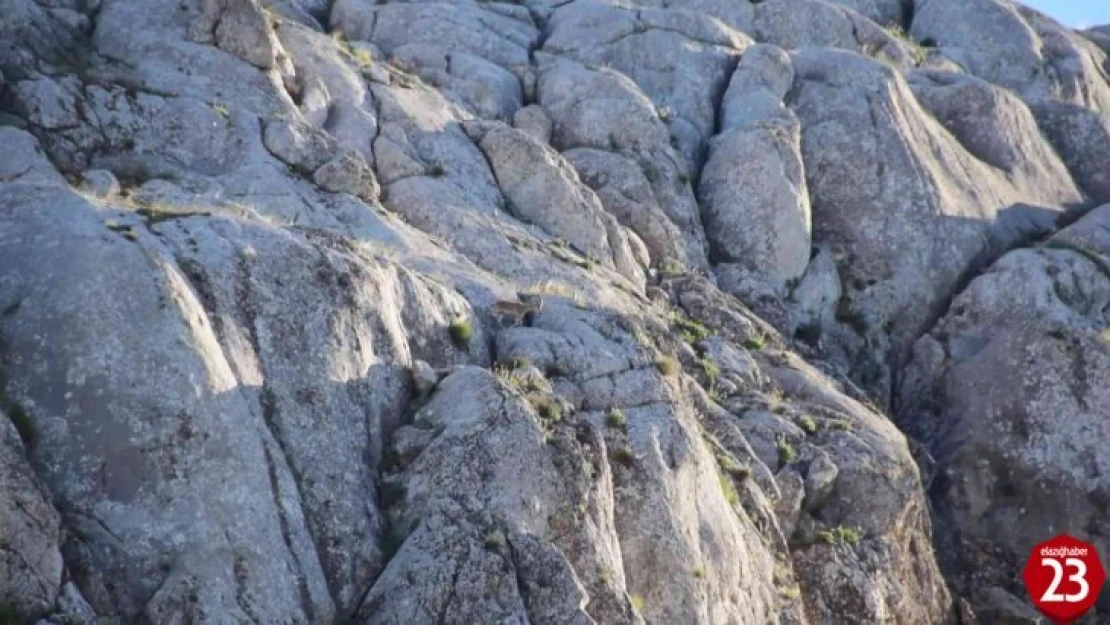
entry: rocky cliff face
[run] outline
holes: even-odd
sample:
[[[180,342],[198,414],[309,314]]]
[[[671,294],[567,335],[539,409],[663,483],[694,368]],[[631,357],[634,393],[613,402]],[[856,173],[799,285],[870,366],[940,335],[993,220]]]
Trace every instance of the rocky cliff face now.
[[[453,2],[333,0],[0,0],[0,621],[20,623],[783,623],[1034,623],[1017,574],[1031,544],[1066,529],[1110,550],[1110,62],[1107,30],[1072,31],[1010,0],[756,0]],[[501,316],[520,297],[543,304]]]

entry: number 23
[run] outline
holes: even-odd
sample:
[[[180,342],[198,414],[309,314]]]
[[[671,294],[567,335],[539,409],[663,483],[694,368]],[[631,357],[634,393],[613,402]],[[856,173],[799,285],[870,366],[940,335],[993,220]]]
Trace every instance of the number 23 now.
[[[1068,577],[1069,581],[1077,583],[1081,589],[1079,593],[1070,595],[1064,595],[1057,592],[1064,575],[1064,568],[1057,559],[1043,558],[1041,564],[1053,568],[1054,576],[1051,583],[1041,599],[1045,602],[1062,602],[1073,603],[1082,601],[1088,596],[1090,589],[1086,579],[1087,569],[1084,561],[1074,558],[1066,559],[1065,564],[1069,567],[1074,567],[1076,573]]]

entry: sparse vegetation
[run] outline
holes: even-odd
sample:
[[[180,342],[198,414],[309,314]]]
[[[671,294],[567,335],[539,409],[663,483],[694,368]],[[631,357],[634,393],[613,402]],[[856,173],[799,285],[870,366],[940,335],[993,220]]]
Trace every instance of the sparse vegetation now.
[[[788,464],[794,461],[797,456],[796,451],[791,443],[784,437],[781,436],[776,438],[776,446],[781,464]]]
[[[765,347],[766,343],[764,338],[759,335],[755,335],[744,342],[744,347],[751,351],[760,351]]]
[[[562,418],[562,409],[557,399],[551,396],[547,395],[536,394],[529,397],[529,401],[540,418],[546,421],[555,422],[559,422]]]
[[[618,408],[611,408],[606,415],[606,424],[610,427],[623,430],[626,429],[627,423],[625,415]]]
[[[671,108],[667,106],[662,106],[657,108],[657,113],[659,118],[663,121],[667,121],[673,116],[673,112]]]
[[[230,114],[228,109],[225,105],[218,101],[212,103],[212,109],[219,115],[224,118],[228,118]]]
[[[673,312],[671,316],[672,325],[679,331],[684,341],[692,344],[710,337],[710,331],[701,323],[677,312]]]
[[[601,567],[598,574],[598,580],[602,585],[609,586],[613,581],[614,576],[612,570],[607,567]]]
[[[529,359],[522,357],[517,357],[512,360],[512,368],[517,369],[527,367],[533,365]]]
[[[714,385],[720,374],[720,370],[716,363],[709,356],[704,356],[699,360],[699,364],[702,368],[711,386]]]
[[[716,458],[722,470],[731,476],[741,481],[749,478],[751,474],[751,470],[749,467],[742,465],[731,457],[723,453],[717,455]]]
[[[459,317],[449,327],[449,332],[453,343],[460,348],[465,348],[468,344],[472,336],[472,328],[469,322],[464,318]]]
[[[495,530],[486,534],[483,541],[485,548],[489,550],[497,550],[506,546],[507,540],[503,532],[499,530]]]
[[[628,446],[619,446],[613,450],[613,460],[622,465],[628,467],[632,467],[636,461],[636,457],[633,451]]]
[[[492,369],[495,377],[504,385],[518,392],[535,391],[539,391],[543,390],[536,381],[520,374],[516,372],[516,370],[501,366],[497,366]]]
[[[862,532],[860,528],[839,525],[829,530],[823,530],[818,532],[819,538],[828,544],[844,544],[857,545],[862,538]]]
[[[357,47],[345,38],[343,33],[335,30],[332,34],[332,38],[341,52],[352,60],[360,70],[365,71],[373,64],[373,57],[369,50],[361,47]]]
[[[884,31],[890,36],[907,44],[910,49],[910,52],[914,60],[915,64],[919,65],[925,61],[927,56],[927,50],[911,38],[907,32],[899,25],[888,25],[883,27]]]
[[[670,356],[661,356],[656,361],[656,366],[659,372],[665,376],[670,377],[677,376],[681,369],[681,365],[678,360]]]
[[[739,495],[731,479],[726,474],[718,474],[719,484],[727,502],[732,506],[738,505],[740,501]]]
[[[702,580],[706,579],[708,574],[706,568],[704,564],[698,564],[693,570],[693,576],[698,579]]]
[[[365,71],[371,67],[373,63],[373,58],[371,53],[366,48],[356,48],[350,47],[348,51],[360,70]]]
[[[645,601],[643,596],[639,594],[631,594],[631,601],[632,605],[636,612],[642,613],[645,607]]]
[[[849,432],[854,430],[854,425],[850,421],[844,420],[833,420],[828,423],[828,427],[835,430],[845,431],[849,431]]]
[[[708,390],[706,391],[709,399],[715,403],[720,404],[724,398],[719,390],[715,384],[711,384]]]
[[[661,263],[659,267],[659,274],[663,277],[674,277],[679,275],[682,273],[683,269],[682,265],[676,260],[671,258],[666,258]]]
[[[799,598],[801,594],[801,588],[797,585],[793,585],[791,586],[780,590],[780,595],[785,599],[789,600],[793,600]]]

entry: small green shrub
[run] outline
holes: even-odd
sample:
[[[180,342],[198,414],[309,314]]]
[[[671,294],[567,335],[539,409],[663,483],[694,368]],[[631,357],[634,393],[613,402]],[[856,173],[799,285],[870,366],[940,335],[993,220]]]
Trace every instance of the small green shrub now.
[[[785,599],[789,600],[793,600],[799,598],[801,594],[801,590],[799,586],[793,585],[780,591],[781,596]]]
[[[788,464],[794,461],[797,456],[796,452],[792,444],[783,437],[778,437],[776,440],[776,446],[779,456],[780,462],[784,464]]]
[[[449,330],[452,341],[458,348],[465,348],[468,344],[472,336],[472,328],[469,322],[463,318],[458,318],[449,326]]]
[[[677,376],[681,369],[681,366],[678,360],[670,356],[662,356],[656,360],[656,366],[659,372],[665,376],[670,377]]]
[[[606,421],[607,425],[613,428],[624,430],[628,424],[625,416],[618,408],[613,408],[606,414]]]
[[[704,564],[700,564],[695,567],[693,571],[693,575],[695,578],[703,580],[707,578],[708,573],[706,568]]]
[[[612,570],[606,567],[601,567],[598,574],[598,580],[601,584],[606,586],[610,585],[613,581],[614,576]]]
[[[641,613],[644,611],[645,605],[645,601],[643,596],[639,594],[631,594],[631,601],[632,605],[636,612]]]
[[[230,114],[228,108],[222,103],[217,101],[212,103],[212,109],[219,115],[224,118],[228,118]]]
[[[815,434],[818,430],[818,425],[811,415],[803,415],[799,420],[799,426],[808,434]]]

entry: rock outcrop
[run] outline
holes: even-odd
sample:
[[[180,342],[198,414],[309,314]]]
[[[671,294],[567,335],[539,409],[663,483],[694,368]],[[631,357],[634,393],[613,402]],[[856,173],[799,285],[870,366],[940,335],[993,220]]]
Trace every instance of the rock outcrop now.
[[[1019,622],[1031,613],[1016,579],[1029,545],[1066,529],[1110,552],[1107,385],[1110,368],[1110,67],[1104,29],[1075,32],[1008,0],[686,0],[670,3],[592,0],[465,3],[292,0],[0,0],[0,621],[41,625],[119,623],[961,623]]]

